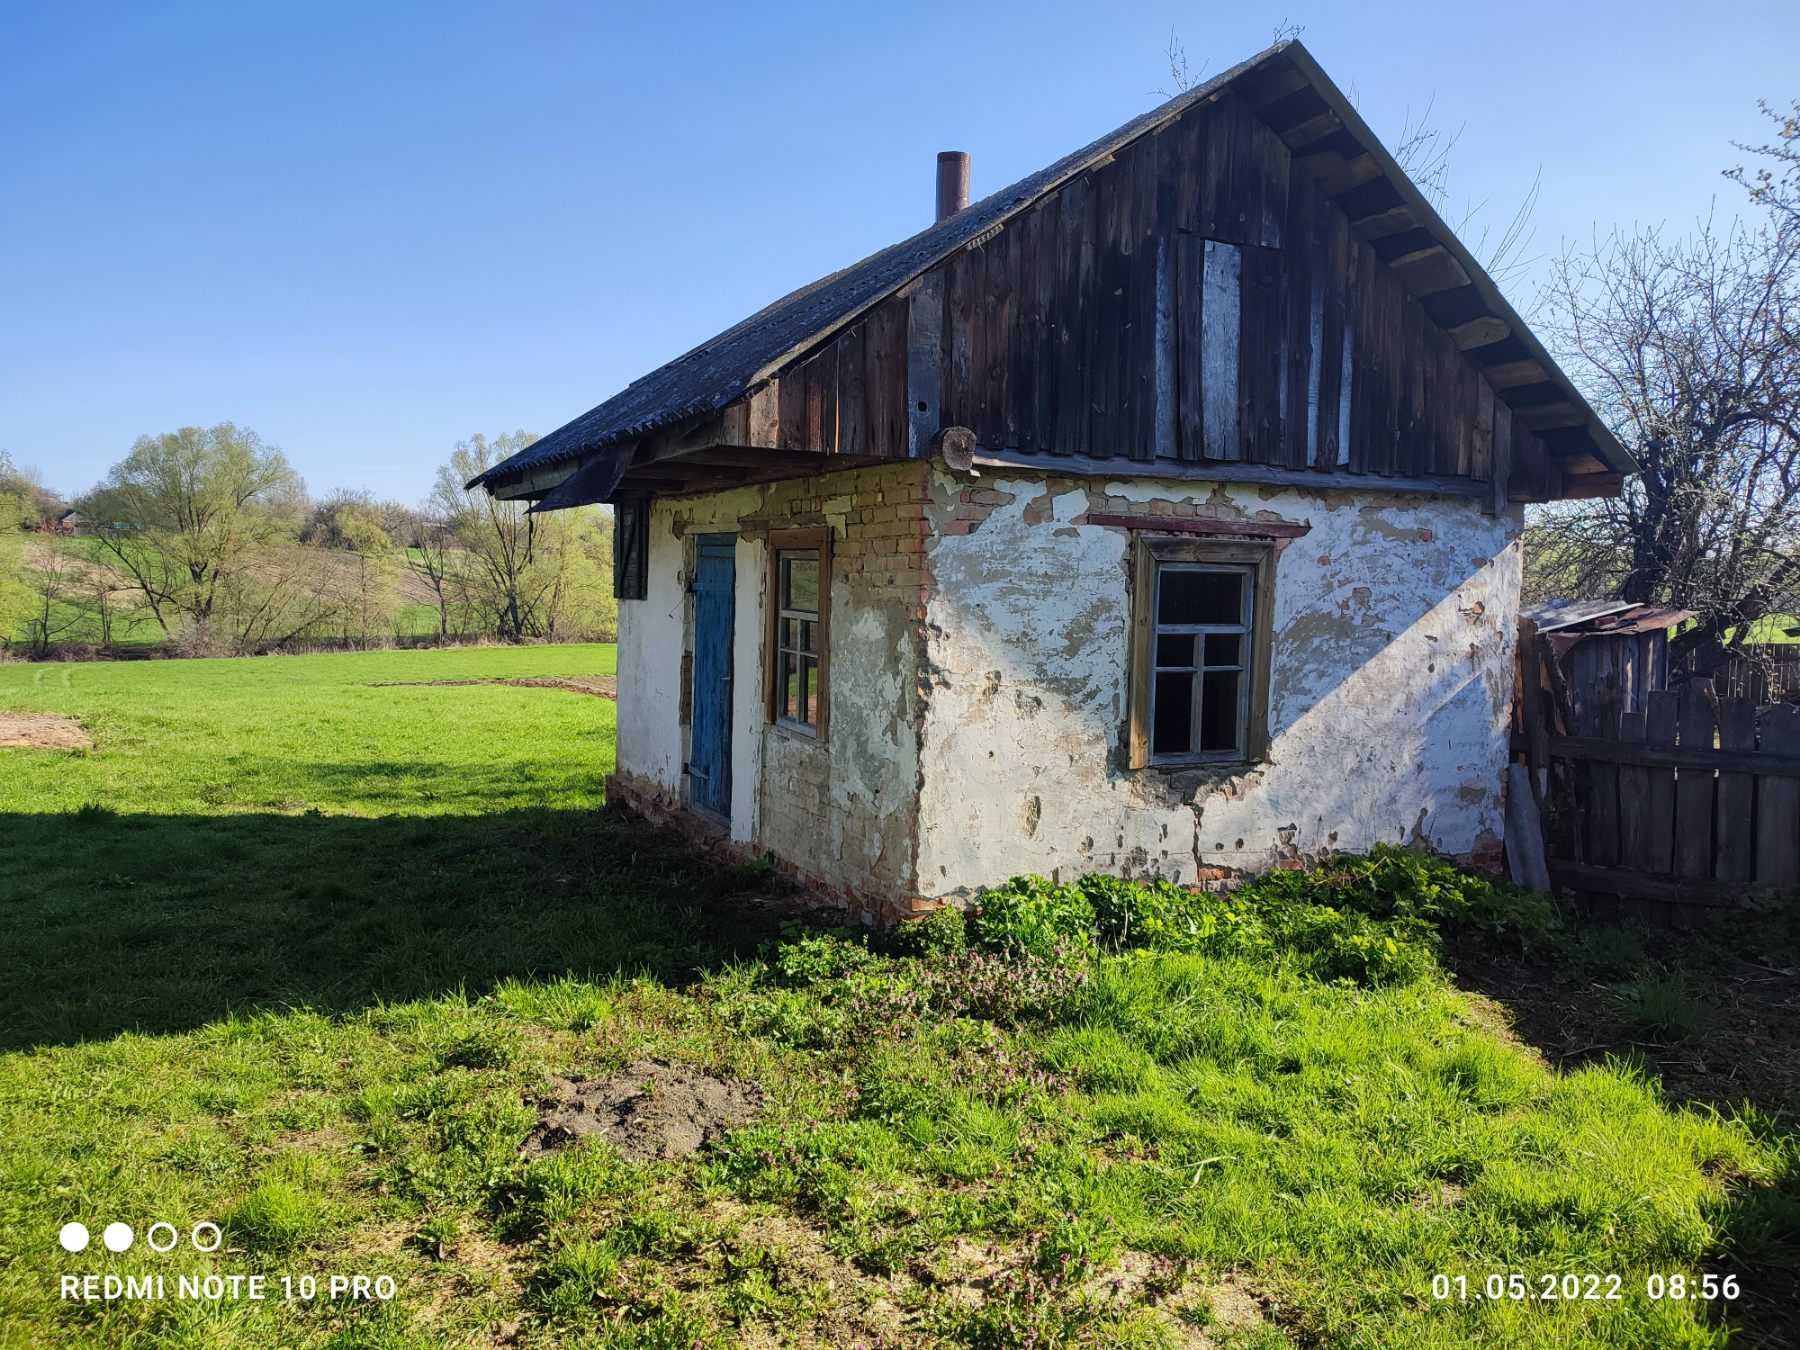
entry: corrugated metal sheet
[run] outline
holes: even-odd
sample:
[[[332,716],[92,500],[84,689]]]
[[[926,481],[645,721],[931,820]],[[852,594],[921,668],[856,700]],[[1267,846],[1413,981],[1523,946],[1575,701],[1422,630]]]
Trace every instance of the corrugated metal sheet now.
[[[1553,632],[1608,615],[1619,613],[1632,607],[1632,602],[1600,601],[1552,601],[1524,608],[1520,614],[1534,623],[1540,633]]]
[[[1535,624],[1540,634],[1556,634],[1573,638],[1596,635],[1632,635],[1668,629],[1693,618],[1693,612],[1676,607],[1613,601],[1569,601],[1544,603],[1522,609],[1521,615]]]

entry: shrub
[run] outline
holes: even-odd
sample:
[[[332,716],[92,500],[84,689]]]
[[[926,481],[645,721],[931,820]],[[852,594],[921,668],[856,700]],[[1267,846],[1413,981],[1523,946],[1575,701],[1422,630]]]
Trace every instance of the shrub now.
[[[1167,881],[1133,882],[1100,874],[1084,877],[1078,885],[1095,916],[1095,935],[1104,947],[1115,950],[1132,948],[1173,949],[1186,947],[1196,938],[1194,895]]]
[[[774,948],[773,965],[780,980],[791,986],[804,986],[844,977],[868,964],[874,958],[859,933],[851,936],[836,932],[811,934],[780,943]]]
[[[1317,978],[1375,985],[1415,981],[1435,969],[1441,934],[1455,932],[1531,945],[1549,936],[1558,924],[1553,902],[1460,870],[1444,858],[1382,844],[1365,856],[1342,856],[1310,871],[1275,871],[1224,894],[1201,893],[1164,880],[1134,881],[1095,875],[1066,886],[1037,877],[1020,877],[981,893],[970,927],[975,944],[987,951],[1016,956],[1140,949],[1283,959]]]
[[[1418,921],[1442,931],[1459,930],[1529,946],[1550,938],[1560,925],[1554,902],[1548,896],[1518,890],[1464,870],[1437,854],[1379,843],[1365,855],[1339,855],[1308,871],[1273,871],[1251,880],[1240,891],[1260,904],[1275,901],[1316,904],[1360,913],[1379,920]]]
[[[971,927],[977,943],[990,951],[1028,953],[1048,957],[1060,947],[1090,947],[1094,940],[1095,912],[1087,896],[1077,887],[1058,885],[1038,876],[1019,876],[998,887],[983,890]]]
[[[948,956],[964,951],[968,945],[967,925],[963,912],[954,906],[944,905],[923,917],[903,923],[893,933],[892,944],[895,951],[902,955],[921,956]]]

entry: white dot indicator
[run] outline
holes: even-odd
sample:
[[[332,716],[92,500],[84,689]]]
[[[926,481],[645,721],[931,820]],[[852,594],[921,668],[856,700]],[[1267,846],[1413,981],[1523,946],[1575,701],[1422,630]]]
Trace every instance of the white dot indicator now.
[[[90,1240],[88,1229],[80,1222],[71,1222],[64,1225],[59,1231],[59,1243],[64,1250],[71,1253],[77,1253],[86,1249]]]
[[[173,1225],[165,1221],[160,1221],[152,1224],[146,1234],[146,1241],[153,1250],[159,1253],[168,1253],[178,1244],[179,1234]],[[166,1241],[158,1242],[158,1230],[166,1230]]]
[[[222,1232],[217,1224],[209,1221],[204,1221],[194,1226],[190,1234],[190,1240],[195,1249],[204,1253],[216,1252],[222,1244]],[[210,1230],[211,1238],[210,1245],[202,1245],[201,1238],[202,1230]]]
[[[107,1250],[116,1253],[126,1252],[134,1243],[134,1233],[130,1226],[122,1222],[114,1222],[105,1228],[102,1235],[102,1241]]]

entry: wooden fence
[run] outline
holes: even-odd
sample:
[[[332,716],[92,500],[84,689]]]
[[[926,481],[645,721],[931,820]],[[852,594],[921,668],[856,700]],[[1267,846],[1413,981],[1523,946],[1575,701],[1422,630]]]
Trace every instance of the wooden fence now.
[[[1557,885],[1571,890],[1689,906],[1740,907],[1768,896],[1800,895],[1800,705],[1720,698],[1712,681],[1690,678],[1673,689],[1637,691],[1629,708],[1621,692],[1601,686],[1576,699],[1549,647],[1526,622],[1520,636],[1514,749],[1530,769],[1530,782],[1544,829],[1549,874]]]
[[[1800,643],[1779,645],[1760,645],[1744,648],[1713,674],[1712,678],[1721,699],[1740,699],[1755,703],[1800,702]]]

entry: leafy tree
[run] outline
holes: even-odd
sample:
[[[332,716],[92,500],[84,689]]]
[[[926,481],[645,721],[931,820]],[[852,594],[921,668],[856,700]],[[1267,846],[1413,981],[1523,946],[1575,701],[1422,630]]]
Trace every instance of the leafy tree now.
[[[265,446],[253,431],[225,422],[211,428],[188,427],[156,437],[141,437],[84,505],[97,524],[100,544],[140,592],[159,626],[169,634],[183,621],[208,629],[223,595],[253,591],[250,574],[262,551],[292,538],[303,484],[277,448]]]
[[[373,499],[369,493],[340,488],[312,506],[299,536],[302,543],[368,555],[384,554],[393,546],[388,509]]]

